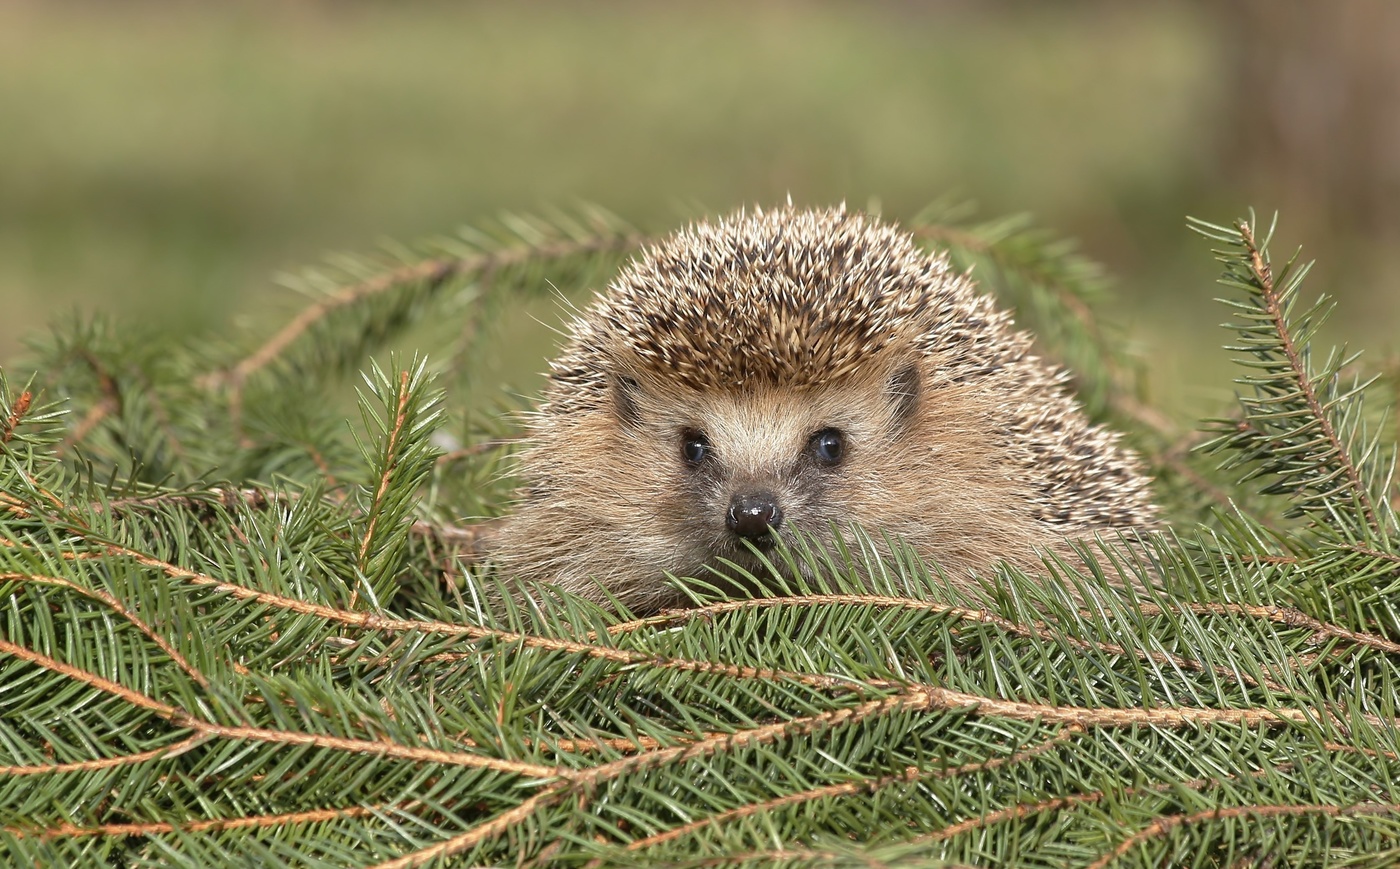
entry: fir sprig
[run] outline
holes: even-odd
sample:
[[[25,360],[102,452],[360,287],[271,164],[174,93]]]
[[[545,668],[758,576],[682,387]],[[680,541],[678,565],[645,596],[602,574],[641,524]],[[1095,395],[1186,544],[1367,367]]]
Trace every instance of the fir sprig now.
[[[1395,543],[1400,527],[1389,493],[1394,483],[1396,447],[1383,441],[1384,421],[1369,412],[1365,402],[1368,387],[1376,380],[1355,370],[1359,354],[1334,349],[1317,365],[1311,342],[1335,306],[1325,295],[1299,312],[1300,287],[1309,269],[1295,255],[1276,271],[1267,254],[1273,226],[1260,238],[1252,215],[1228,228],[1193,220],[1193,229],[1222,246],[1215,255],[1227,267],[1221,281],[1243,297],[1223,300],[1235,318],[1228,326],[1239,338],[1230,348],[1249,374],[1236,381],[1250,390],[1239,396],[1240,416],[1211,422],[1215,437],[1199,449],[1219,457],[1220,468],[1245,483],[1262,481],[1259,492],[1282,497],[1284,515],[1308,519],[1307,525],[1289,534],[1260,528],[1257,517],[1240,518],[1252,558],[1272,559],[1288,577],[1279,599],[1356,627],[1400,638],[1400,559]]]
[[[1108,297],[1109,281],[1102,266],[1080,253],[1074,240],[1055,237],[1023,214],[980,222],[971,221],[971,206],[942,204],[932,207],[912,221],[914,236],[948,253],[956,267],[972,270],[974,277],[996,293],[1017,315],[1018,323],[1037,337],[1040,349],[1073,374],[1077,393],[1090,415],[1105,417],[1115,396],[1121,404],[1136,392],[1135,367],[1125,337],[1108,326],[1094,313]]]
[[[1377,378],[1345,374],[1361,354],[1333,350],[1319,367],[1313,364],[1310,342],[1335,307],[1324,295],[1301,313],[1296,312],[1300,287],[1312,264],[1299,264],[1296,252],[1275,275],[1267,253],[1273,227],[1258,239],[1253,217],[1228,228],[1193,219],[1191,227],[1209,239],[1228,246],[1216,253],[1227,269],[1220,283],[1245,292],[1242,300],[1225,300],[1237,319],[1228,326],[1239,335],[1239,343],[1226,348],[1242,355],[1238,362],[1252,372],[1238,381],[1254,392],[1239,399],[1248,419],[1222,421],[1216,438],[1202,449],[1226,454],[1226,468],[1248,468],[1248,476],[1271,476],[1265,493],[1289,495],[1290,511],[1363,533],[1366,537],[1393,535],[1397,529],[1395,514],[1386,497],[1393,476],[1393,450],[1379,440],[1380,429],[1368,426],[1363,393]]]

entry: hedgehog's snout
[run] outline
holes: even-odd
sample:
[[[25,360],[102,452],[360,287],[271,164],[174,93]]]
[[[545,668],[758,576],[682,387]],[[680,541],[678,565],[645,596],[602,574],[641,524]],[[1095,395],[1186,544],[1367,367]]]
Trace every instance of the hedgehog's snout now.
[[[777,530],[784,518],[777,496],[771,491],[762,490],[745,493],[737,493],[731,498],[726,518],[726,527],[738,537],[748,540],[761,549],[772,547],[774,540],[772,532]]]

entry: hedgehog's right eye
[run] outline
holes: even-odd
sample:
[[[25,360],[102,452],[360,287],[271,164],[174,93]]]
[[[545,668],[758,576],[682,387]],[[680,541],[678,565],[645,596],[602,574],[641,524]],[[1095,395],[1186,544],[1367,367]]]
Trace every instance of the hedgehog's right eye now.
[[[712,448],[708,439],[703,432],[687,428],[682,434],[681,454],[686,463],[695,466],[702,464],[711,454]]]

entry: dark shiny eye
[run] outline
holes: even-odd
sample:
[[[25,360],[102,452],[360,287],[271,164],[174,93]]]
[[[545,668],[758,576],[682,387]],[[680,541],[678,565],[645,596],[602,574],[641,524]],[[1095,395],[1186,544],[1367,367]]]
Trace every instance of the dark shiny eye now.
[[[839,430],[828,428],[820,431],[812,436],[809,446],[812,453],[820,463],[830,465],[835,465],[843,459],[845,445],[844,436]]]
[[[704,433],[694,430],[686,430],[682,435],[681,453],[684,460],[693,467],[701,464],[710,456],[712,449],[710,443]]]

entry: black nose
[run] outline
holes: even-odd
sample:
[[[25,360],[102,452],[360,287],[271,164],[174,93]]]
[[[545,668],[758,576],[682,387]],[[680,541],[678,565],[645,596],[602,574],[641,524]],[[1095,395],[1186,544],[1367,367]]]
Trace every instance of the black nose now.
[[[783,514],[773,493],[764,491],[750,494],[736,495],[732,498],[727,517],[727,528],[741,537],[754,541],[762,540],[782,523]]]

